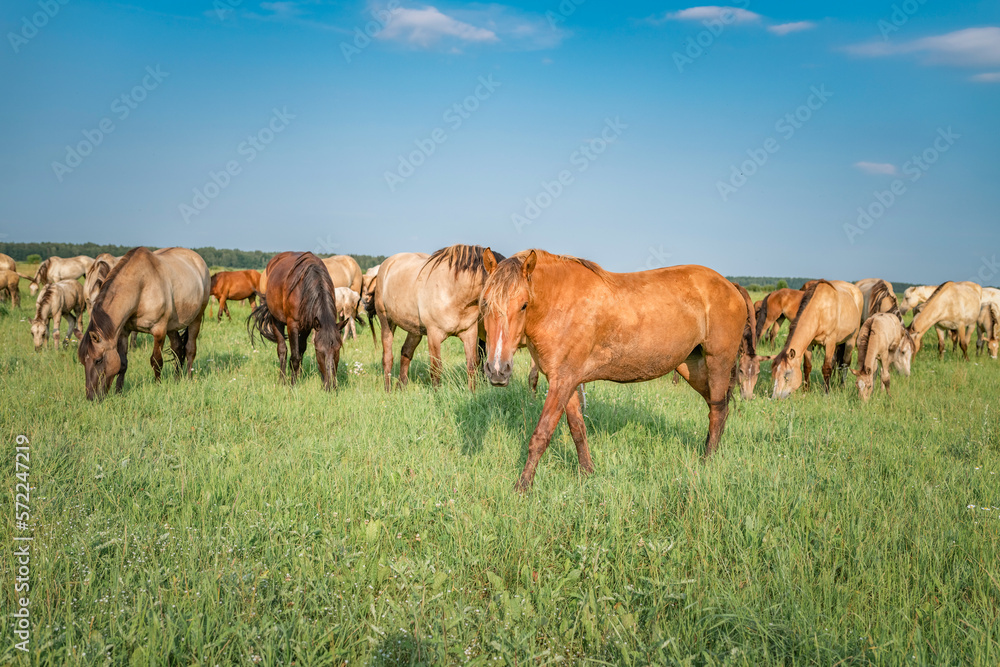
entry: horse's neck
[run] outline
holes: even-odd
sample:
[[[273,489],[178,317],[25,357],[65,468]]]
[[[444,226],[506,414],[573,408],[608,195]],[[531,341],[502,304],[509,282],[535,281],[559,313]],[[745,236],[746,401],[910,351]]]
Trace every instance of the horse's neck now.
[[[941,319],[942,306],[943,302],[940,298],[924,303],[924,306],[912,321],[911,325],[918,336],[922,336],[925,333]]]
[[[799,357],[809,347],[815,338],[818,327],[818,323],[811,323],[807,320],[803,321],[804,313],[797,318],[795,325],[795,330],[789,338],[785,348],[788,350],[794,349]]]
[[[116,290],[105,297],[101,310],[111,319],[115,334],[120,335],[126,322],[137,313],[141,297],[141,289],[132,288],[124,291]]]

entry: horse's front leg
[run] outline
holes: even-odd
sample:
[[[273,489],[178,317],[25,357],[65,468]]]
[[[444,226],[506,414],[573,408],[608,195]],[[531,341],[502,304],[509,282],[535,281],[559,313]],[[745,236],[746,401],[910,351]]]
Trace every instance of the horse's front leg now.
[[[276,333],[277,353],[279,361],[279,378],[283,383],[286,379],[287,347],[285,337],[285,324],[273,319],[273,328]]]
[[[153,348],[150,360],[153,369],[155,381],[159,382],[161,378],[161,372],[163,365],[162,347],[166,336],[164,331],[160,330],[152,332],[153,338]]]
[[[52,335],[53,349],[58,351],[60,340],[61,312],[57,310],[53,316],[52,321]]]
[[[822,374],[824,381],[824,389],[826,393],[829,393],[831,385],[830,381],[835,363],[836,357],[836,343],[828,344],[824,347],[824,358],[822,368]]]
[[[964,326],[958,330],[958,341],[962,351],[965,362],[969,360],[968,350],[971,338],[971,328]]]
[[[288,326],[288,344],[291,349],[291,370],[290,383],[293,387],[296,382],[301,362],[302,356],[299,339],[299,329],[289,321]]]
[[[182,345],[179,332],[175,331],[168,331],[167,336],[169,340],[171,349],[175,356],[175,379],[180,379],[181,373],[181,365],[183,357]]]
[[[812,359],[812,352],[810,348],[807,348],[803,353],[803,388],[808,391],[811,385],[810,379],[813,366]]]
[[[479,340],[478,331],[478,327],[474,327],[461,334],[459,337],[463,344],[465,354],[466,362],[468,384],[470,391],[475,391],[478,368],[478,361],[479,353],[478,346]]]
[[[128,365],[128,339],[127,332],[123,332],[123,334],[119,336],[117,344],[117,349],[120,359],[120,367],[116,377],[116,382],[115,387],[116,393],[122,393],[125,376]]]
[[[430,372],[432,387],[439,388],[441,381],[442,370],[441,347],[442,343],[445,338],[444,332],[436,329],[428,329],[427,333],[430,364]],[[407,342],[410,342],[408,337]]]
[[[530,489],[540,458],[548,446],[555,429],[577,384],[573,382],[566,382],[550,376],[550,383],[548,392],[539,421],[529,442],[528,455],[523,471],[514,488],[520,492],[525,492]]]
[[[571,395],[567,403],[565,410],[568,425],[577,450],[580,469],[585,474],[591,474],[594,469],[588,446],[582,406],[583,385],[579,385]]]
[[[197,350],[197,341],[203,320],[203,313],[197,316],[195,320],[188,325],[187,332],[187,342],[184,350],[186,365],[186,374],[189,379],[193,376],[193,364]]]

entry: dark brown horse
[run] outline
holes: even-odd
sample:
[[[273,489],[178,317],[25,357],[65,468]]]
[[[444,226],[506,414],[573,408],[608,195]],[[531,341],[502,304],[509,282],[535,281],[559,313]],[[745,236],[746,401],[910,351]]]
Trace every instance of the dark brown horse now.
[[[310,333],[315,329],[314,344],[319,370],[326,390],[337,387],[336,375],[342,343],[341,332],[346,320],[338,326],[333,284],[326,267],[320,259],[310,252],[284,252],[275,256],[267,265],[267,292],[248,318],[247,325],[252,342],[255,330],[264,338],[277,344],[281,380],[285,380],[287,352],[285,337],[285,327],[289,328],[287,337],[291,347],[291,385],[295,384]]]
[[[221,318],[224,312],[231,322],[231,316],[227,304],[227,300],[237,300],[248,299],[251,307],[256,307],[256,296],[261,273],[255,270],[242,270],[240,271],[221,271],[213,275],[211,281],[211,295],[217,298],[219,302],[218,319],[221,323]]]
[[[494,386],[507,386],[513,371],[513,356],[523,338],[540,371],[548,377],[549,387],[539,422],[530,440],[528,458],[516,487],[523,491],[530,487],[538,464],[564,411],[575,443],[581,469],[586,473],[593,471],[578,386],[598,379],[626,383],[652,380],[677,369],[687,382],[705,399],[709,407],[709,428],[705,446],[706,458],[716,449],[724,429],[741,346],[746,341],[753,354],[752,305],[733,284],[711,269],[699,266],[680,266],[626,274],[610,273],[591,261],[534,250],[523,251],[498,264],[489,249],[483,253],[483,265],[489,274],[480,301],[487,341],[486,375]]]

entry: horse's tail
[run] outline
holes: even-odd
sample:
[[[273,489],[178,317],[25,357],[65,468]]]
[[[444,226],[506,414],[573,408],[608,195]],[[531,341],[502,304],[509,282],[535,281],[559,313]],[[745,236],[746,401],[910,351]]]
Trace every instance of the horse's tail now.
[[[758,328],[754,306],[747,290],[738,284],[734,283],[741,294],[747,307],[747,318],[745,323],[741,345],[741,353],[756,356],[757,327]],[[762,304],[762,311],[764,307]]]
[[[34,277],[30,276],[27,275],[20,272],[16,272],[19,277],[26,279],[32,282],[34,282]]]
[[[259,333],[261,337],[272,342],[277,342],[278,336],[274,319],[269,310],[267,305],[265,296],[261,295],[259,305],[255,307],[247,319],[247,329],[252,345],[254,342],[254,332]]]
[[[759,341],[763,333],[764,323],[767,319],[769,299],[770,295],[767,295],[762,301],[760,310],[756,317],[755,328],[755,341]]]
[[[186,350],[189,339],[189,328],[186,327],[182,332],[178,332],[179,341],[179,347],[178,362],[182,369],[185,363],[186,357]]]

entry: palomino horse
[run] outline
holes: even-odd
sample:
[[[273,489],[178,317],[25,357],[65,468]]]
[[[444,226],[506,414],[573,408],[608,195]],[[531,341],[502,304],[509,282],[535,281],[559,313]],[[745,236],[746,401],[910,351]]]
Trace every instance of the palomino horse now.
[[[709,427],[705,447],[706,458],[715,450],[723,433],[742,344],[753,354],[752,305],[733,284],[711,269],[699,266],[679,266],[626,274],[610,273],[591,261],[534,250],[524,251],[498,263],[489,250],[483,253],[483,265],[489,274],[480,301],[489,352],[484,370],[493,386],[507,386],[513,371],[513,355],[524,337],[530,353],[550,383],[540,419],[530,440],[528,458],[516,487],[523,491],[530,487],[538,464],[564,411],[584,473],[593,471],[578,386],[598,379],[624,383],[652,380],[678,369],[686,381],[709,403]]]
[[[256,307],[256,296],[260,278],[260,272],[253,270],[243,270],[239,271],[220,271],[212,276],[211,280],[210,293],[219,301],[218,318],[219,323],[224,312],[231,322],[231,315],[228,308],[227,300],[237,300],[248,299],[251,307]]]
[[[150,333],[153,337],[153,349],[150,361],[155,379],[159,382],[163,365],[162,346],[167,336],[178,363],[177,372],[179,377],[185,362],[188,378],[192,375],[193,362],[197,351],[197,340],[209,294],[210,277],[208,268],[201,256],[191,250],[183,248],[165,248],[152,252],[140,246],[129,251],[107,275],[93,306],[90,323],[80,345],[78,355],[85,369],[87,399],[103,399],[116,376],[116,391],[121,393],[128,364],[126,334],[131,331]]]
[[[342,321],[346,321],[345,333],[353,339],[357,338],[355,323],[355,319],[359,318],[359,311],[360,297],[358,293],[347,287],[335,287],[335,298],[337,306],[337,312],[338,320]]]
[[[424,335],[428,337],[431,379],[435,387],[440,384],[441,368],[441,344],[447,337],[456,336],[461,340],[465,351],[469,387],[474,390],[480,332],[479,296],[486,278],[483,262],[484,250],[481,246],[455,245],[436,251],[432,256],[425,253],[399,253],[385,260],[381,265],[375,285],[374,304],[381,328],[384,382],[387,391],[391,390],[391,376],[393,361],[393,336],[397,326],[408,332],[401,351],[399,382],[402,387],[408,383],[408,371],[415,349]]]
[[[285,327],[288,327],[288,341],[291,346],[291,385],[295,384],[310,333],[315,329],[314,344],[318,367],[326,390],[337,387],[337,370],[342,343],[333,286],[328,272],[322,261],[311,252],[282,252],[271,259],[266,269],[268,277],[267,293],[248,318],[247,325],[252,342],[255,331],[267,340],[277,343],[277,352],[280,364],[280,376],[283,381],[286,375],[287,348],[285,340]]]
[[[876,313],[890,312],[899,313],[898,304],[892,284],[884,279],[870,278],[855,282],[856,286],[861,290],[864,300],[862,315],[863,322]]]
[[[17,273],[16,262],[9,256],[0,252],[0,270],[6,270]]]
[[[984,299],[981,304],[980,313],[977,323],[977,357],[985,345],[991,358],[997,359],[1000,346],[1000,305]]]
[[[809,386],[809,378],[812,368],[811,345],[818,344],[824,347],[825,355],[822,371],[825,389],[829,392],[830,382],[834,366],[849,365],[856,335],[861,325],[860,314],[863,304],[863,297],[860,290],[853,284],[842,281],[818,280],[805,291],[800,307],[791,325],[785,346],[777,355],[764,357],[760,359],[773,359],[771,373],[774,383],[772,399],[784,399],[802,385]]]
[[[856,383],[861,400],[868,401],[874,389],[874,375],[876,367],[880,365],[880,377],[882,386],[888,396],[890,385],[890,364],[905,376],[909,376],[915,347],[913,340],[903,326],[900,318],[891,313],[876,313],[866,320],[859,331],[857,339],[858,361],[858,369],[851,369],[856,377]]]
[[[88,308],[92,310],[94,302],[101,287],[106,279],[108,274],[121,259],[121,257],[116,257],[108,253],[101,253],[95,259],[93,263],[86,272],[84,286],[84,294]]]
[[[52,282],[57,282],[61,280],[74,280],[84,276],[95,260],[85,254],[71,258],[62,258],[55,256],[50,257],[42,262],[36,272],[29,287],[30,294],[34,295],[38,289]]]
[[[327,269],[330,274],[334,287],[347,287],[360,294],[362,290],[362,282],[363,276],[358,262],[352,257],[348,255],[336,255],[322,260]]]
[[[793,320],[799,308],[804,292],[800,290],[781,288],[770,293],[762,300],[760,309],[756,314],[756,341],[760,341],[764,331],[770,329],[772,333],[777,334],[774,325],[780,325],[783,319]],[[775,335],[769,334],[769,342],[773,342]]]
[[[47,284],[37,298],[35,315],[31,323],[31,329],[35,351],[41,350],[49,336],[49,321],[53,323],[52,341],[54,349],[58,349],[60,340],[60,324],[63,317],[67,319],[67,333],[63,342],[64,346],[68,346],[70,337],[75,334],[78,338],[82,338],[79,328],[79,323],[86,306],[82,287],[77,280],[65,280]]]
[[[925,285],[923,286],[914,286],[907,288],[904,292],[903,301],[899,303],[899,310],[903,316],[908,312],[917,308],[922,304],[927,301],[937,288],[937,285]]]
[[[977,321],[980,313],[982,289],[980,285],[972,282],[954,282],[948,281],[938,286],[927,300],[912,321],[908,329],[915,342],[915,351],[919,352],[923,335],[932,327],[938,327],[938,358],[943,358],[945,343],[945,331],[956,331],[957,341],[961,347],[964,359],[968,361],[968,347],[973,329],[977,326]]]
[[[19,283],[22,276],[15,271],[0,268],[0,301],[2,301],[4,293],[11,299],[12,305],[19,308],[21,300],[20,298]]]

